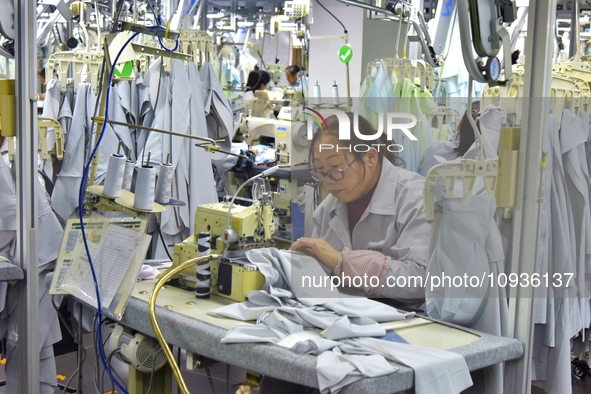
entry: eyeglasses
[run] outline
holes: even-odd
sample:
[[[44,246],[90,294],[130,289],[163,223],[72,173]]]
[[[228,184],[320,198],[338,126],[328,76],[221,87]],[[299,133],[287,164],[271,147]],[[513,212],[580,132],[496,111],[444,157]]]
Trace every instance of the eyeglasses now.
[[[325,172],[321,172],[315,169],[310,172],[311,177],[315,180],[319,182],[323,182],[325,177],[327,177],[334,181],[338,181],[342,180],[345,176],[345,171],[357,161],[356,157],[352,162],[342,169],[332,169]]]

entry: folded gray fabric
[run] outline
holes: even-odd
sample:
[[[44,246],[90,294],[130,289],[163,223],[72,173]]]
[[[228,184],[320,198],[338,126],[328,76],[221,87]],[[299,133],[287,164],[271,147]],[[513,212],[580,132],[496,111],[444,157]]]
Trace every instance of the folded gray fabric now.
[[[287,337],[287,335],[270,327],[262,325],[256,325],[244,323],[238,323],[236,326],[229,330],[226,336],[220,341],[223,343],[276,343]]]
[[[340,345],[339,342],[323,338],[317,338],[298,342],[292,348],[295,352],[317,355],[322,353],[335,347]]]

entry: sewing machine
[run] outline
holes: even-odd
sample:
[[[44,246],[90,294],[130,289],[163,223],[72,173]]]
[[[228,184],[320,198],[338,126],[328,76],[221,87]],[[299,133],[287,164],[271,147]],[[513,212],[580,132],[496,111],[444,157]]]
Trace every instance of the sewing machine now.
[[[275,139],[276,159],[278,165],[296,166],[296,165],[308,162],[309,148],[309,142],[307,138],[307,125],[301,122],[279,119],[268,119],[253,117],[249,117],[244,120],[243,129],[243,134],[247,135],[246,142],[250,145],[261,137],[269,137]],[[283,107],[282,112],[288,109],[295,110],[290,107]]]
[[[258,268],[247,261],[244,254],[247,250],[272,246],[271,238],[275,230],[274,218],[273,213],[274,209],[268,181],[257,179],[253,188],[253,197],[256,202],[248,207],[234,204],[231,209],[230,220],[232,234],[237,236],[232,240],[232,235],[228,236],[228,211],[232,203],[227,202],[199,205],[196,210],[194,234],[181,243],[174,246],[173,266],[177,266],[198,255],[198,246],[197,235],[201,233],[208,233],[210,237],[210,252],[223,255],[221,259],[211,261],[211,281],[213,294],[241,302],[246,300],[249,291],[262,289],[265,280]],[[181,287],[192,290],[196,288],[196,271],[193,267],[182,272],[178,278]]]

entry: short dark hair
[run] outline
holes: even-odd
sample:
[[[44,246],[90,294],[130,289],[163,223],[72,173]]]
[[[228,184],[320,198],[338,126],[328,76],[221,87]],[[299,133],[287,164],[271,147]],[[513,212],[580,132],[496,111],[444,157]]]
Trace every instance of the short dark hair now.
[[[46,78],[46,72],[45,68],[42,68],[42,69],[38,71],[38,76],[45,78]]]
[[[293,75],[294,75],[300,72],[301,70],[299,66],[295,65],[290,65],[292,66],[288,66],[285,71],[290,74]]]
[[[253,91],[260,90],[262,84],[267,84],[271,81],[271,77],[269,73],[265,71],[253,71],[249,73],[247,81],[247,91]]]

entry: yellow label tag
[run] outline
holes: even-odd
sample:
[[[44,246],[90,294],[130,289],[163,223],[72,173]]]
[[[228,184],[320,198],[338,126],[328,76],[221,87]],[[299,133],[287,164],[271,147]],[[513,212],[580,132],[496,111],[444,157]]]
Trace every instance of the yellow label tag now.
[[[285,138],[287,138],[287,133],[285,132],[276,131],[276,137]]]
[[[66,376],[62,375],[57,375],[56,378],[61,381],[62,381],[66,380]]]
[[[545,153],[543,153],[540,163],[541,168],[542,167],[545,167],[547,163],[547,154]]]

